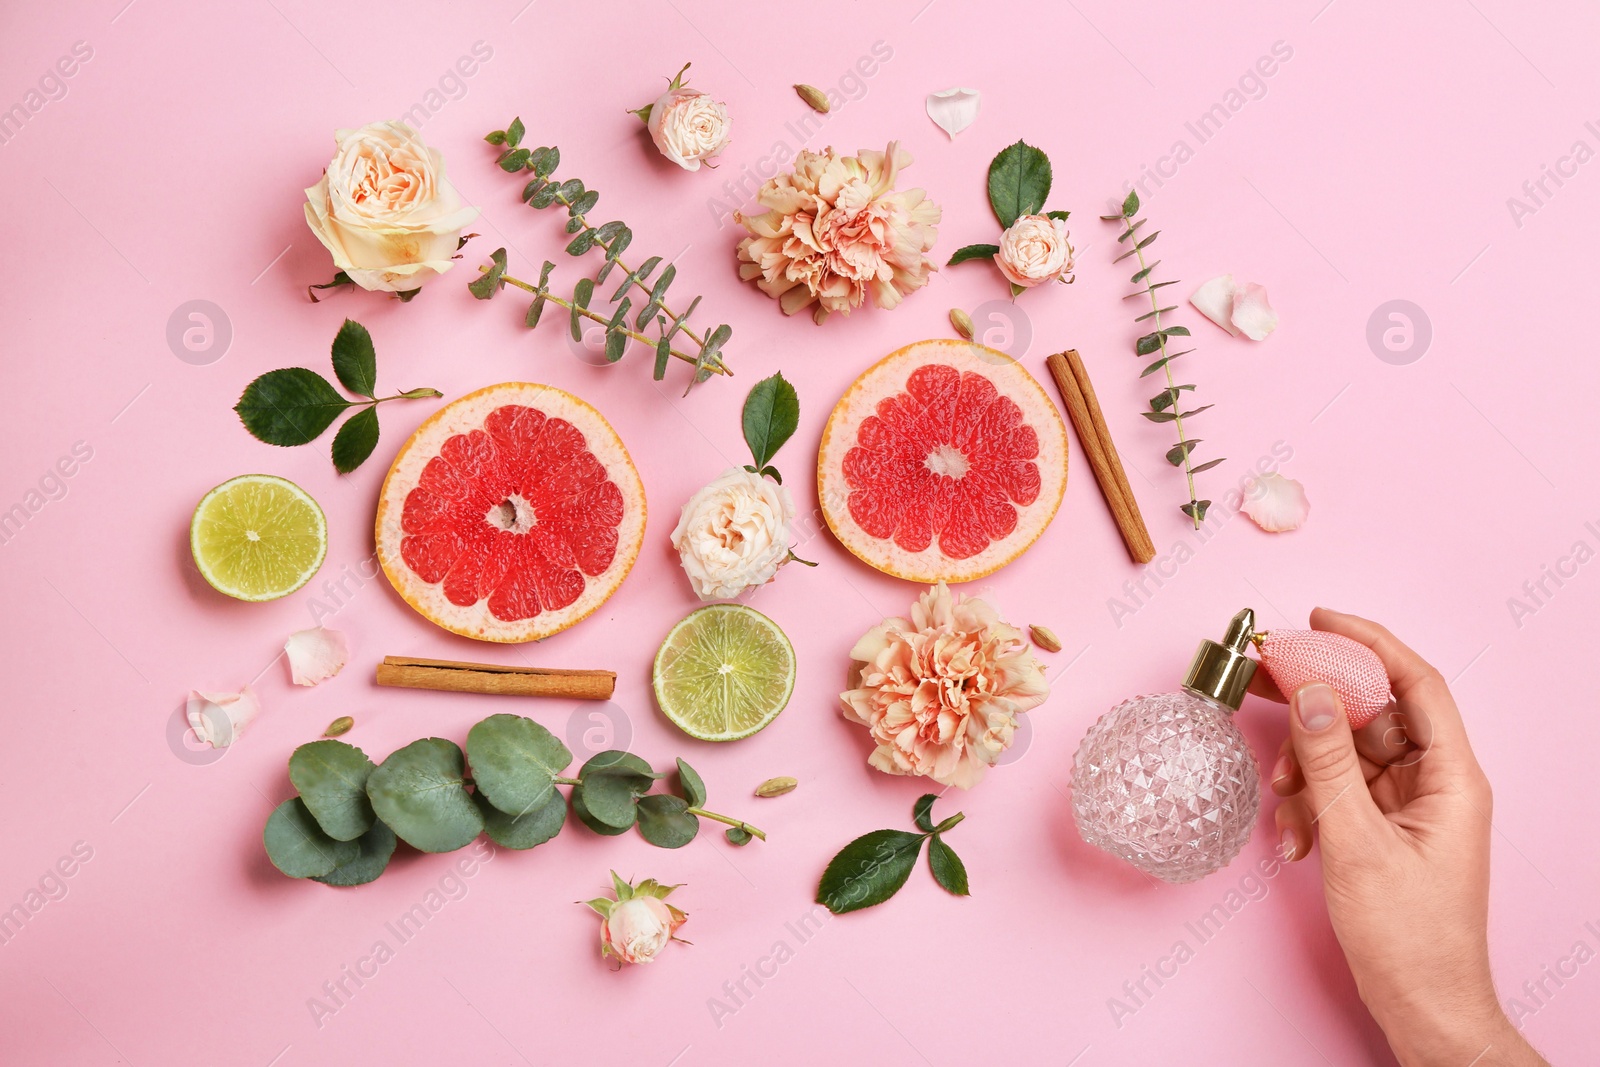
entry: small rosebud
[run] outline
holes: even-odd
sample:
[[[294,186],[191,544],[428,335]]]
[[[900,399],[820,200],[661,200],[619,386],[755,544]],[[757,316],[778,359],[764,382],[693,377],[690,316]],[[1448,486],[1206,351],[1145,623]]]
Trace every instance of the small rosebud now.
[[[796,778],[787,776],[781,776],[767,779],[756,788],[755,795],[761,798],[770,798],[783,795],[796,790],[798,783]]]
[[[974,325],[969,315],[960,308],[952,308],[949,313],[949,319],[953,327],[960,336],[967,340],[972,340],[974,336]]]
[[[669,941],[676,940],[676,931],[687,920],[687,914],[664,901],[677,886],[660,884],[655,879],[646,879],[635,885],[625,882],[612,872],[615,897],[599,897],[584,903],[602,917],[600,939],[602,956],[613,956],[626,963],[650,963]]]
[[[1061,642],[1051,630],[1034,624],[1030,629],[1030,635],[1034,644],[1045,651],[1054,653],[1062,650]]]
[[[801,99],[816,112],[825,114],[830,111],[831,106],[825,93],[815,87],[805,84],[795,84],[793,87]]]
[[[349,716],[342,716],[332,721],[323,733],[323,737],[330,738],[337,737],[346,733],[354,726],[354,719]]]

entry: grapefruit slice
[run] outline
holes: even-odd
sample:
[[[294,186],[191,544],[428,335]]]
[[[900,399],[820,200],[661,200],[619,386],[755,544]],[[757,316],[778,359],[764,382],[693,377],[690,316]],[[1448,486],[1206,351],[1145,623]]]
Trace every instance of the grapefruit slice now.
[[[405,601],[431,621],[455,634],[508,644],[546,637],[583,620],[616,590],[635,562],[643,537],[646,509],[642,483],[624,445],[600,413],[579,398],[551,386],[507,382],[466,395],[431,415],[401,448],[387,476],[379,499],[376,527],[377,554],[386,576]]]
[[[1043,389],[1021,365],[1001,352],[962,340],[931,340],[912,344],[889,355],[862,374],[838,403],[825,428],[819,455],[819,499],[827,524],[842,544],[865,562],[891,575],[923,583],[968,581],[992,573],[1021,554],[1039,537],[1059,508],[1066,482],[1067,438],[1061,417]]]

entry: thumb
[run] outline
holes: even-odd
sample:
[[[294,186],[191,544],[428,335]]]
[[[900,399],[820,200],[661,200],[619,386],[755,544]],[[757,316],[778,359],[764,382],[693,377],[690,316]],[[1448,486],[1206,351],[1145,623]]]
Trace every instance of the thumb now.
[[[1326,851],[1361,847],[1361,841],[1380,830],[1384,820],[1370,797],[1355,746],[1353,735],[1339,698],[1331,687],[1321,682],[1305,685],[1293,693],[1290,734],[1297,761],[1306,783],[1305,795]]]

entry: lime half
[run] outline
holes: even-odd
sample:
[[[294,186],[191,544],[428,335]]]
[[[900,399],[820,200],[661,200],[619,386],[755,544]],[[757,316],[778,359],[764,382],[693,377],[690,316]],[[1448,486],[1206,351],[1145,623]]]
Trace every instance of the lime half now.
[[[244,475],[224,482],[205,495],[194,512],[191,527],[191,552],[201,575],[218,591],[245,601],[264,601],[280,598],[304,586],[322,565],[327,549],[326,523],[322,510],[308,494],[288,480],[268,475]]]
[[[792,694],[796,673],[794,650],[786,635],[772,620],[748,607],[732,604],[715,604],[694,611],[671,629],[656,655],[653,672],[654,693],[662,712],[688,735],[707,741],[727,741],[746,737],[764,728],[784,709]]]

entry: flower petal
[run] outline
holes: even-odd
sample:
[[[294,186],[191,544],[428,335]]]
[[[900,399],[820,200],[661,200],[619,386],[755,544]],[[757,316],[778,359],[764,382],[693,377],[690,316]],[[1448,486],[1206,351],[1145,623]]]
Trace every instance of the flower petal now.
[[[186,714],[190,728],[200,740],[216,748],[225,748],[238,738],[251,720],[259,713],[260,704],[252,688],[248,684],[236,693],[220,693],[191,691],[187,699]]]
[[[319,627],[293,633],[284,645],[288,658],[294,685],[313,686],[338,674],[349,659],[348,643],[341,632]]]
[[[1234,336],[1240,336],[1240,331],[1233,322],[1235,288],[1232,274],[1226,274],[1212,279],[1202,284],[1190,297],[1190,303],[1211,321]]]
[[[1241,510],[1263,530],[1274,533],[1294,530],[1304,523],[1309,511],[1309,503],[1303,486],[1299,481],[1274,473],[1267,473],[1254,480],[1241,505]]]
[[[979,112],[982,96],[977,90],[960,87],[930,93],[926,99],[926,110],[930,118],[953,139],[958,134],[972,124]]]
[[[1231,318],[1236,333],[1241,333],[1253,341],[1261,341],[1273,332],[1278,325],[1279,315],[1269,304],[1265,287],[1255,283],[1248,283],[1235,289],[1232,297]]]

